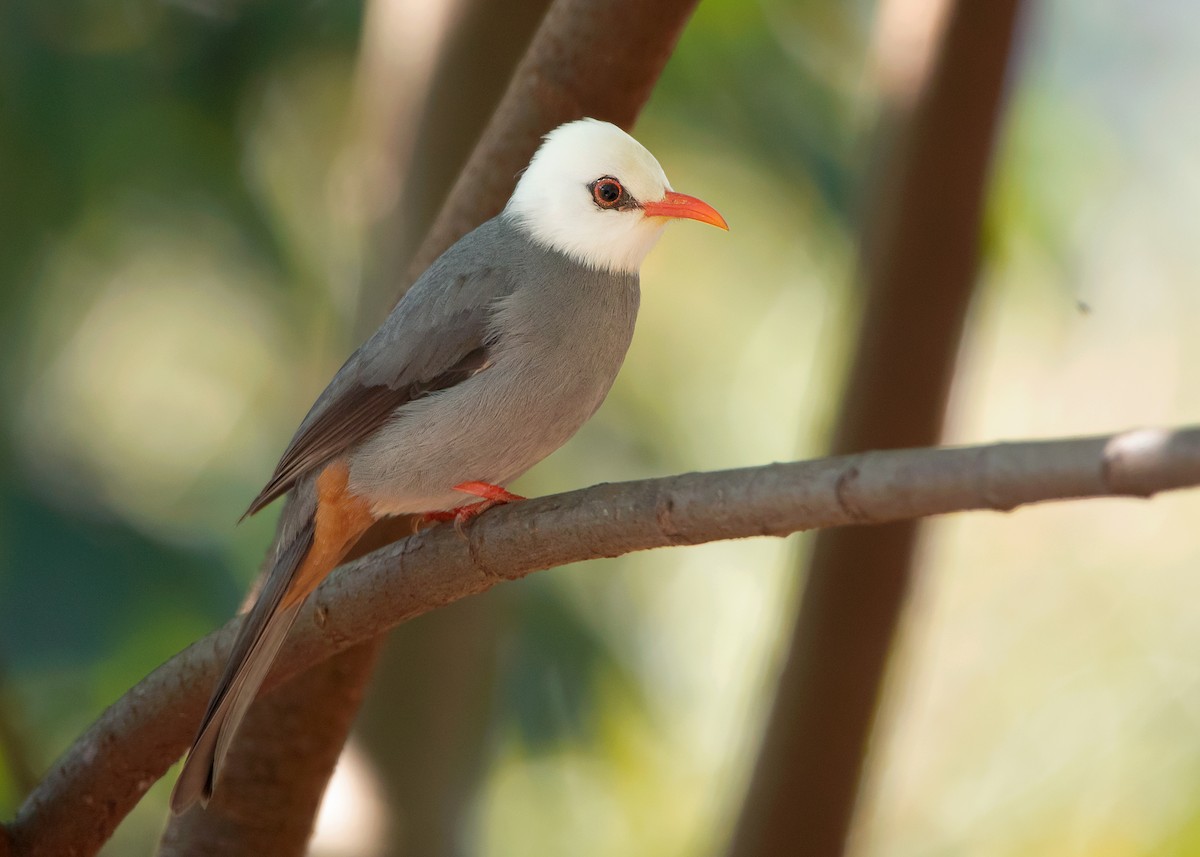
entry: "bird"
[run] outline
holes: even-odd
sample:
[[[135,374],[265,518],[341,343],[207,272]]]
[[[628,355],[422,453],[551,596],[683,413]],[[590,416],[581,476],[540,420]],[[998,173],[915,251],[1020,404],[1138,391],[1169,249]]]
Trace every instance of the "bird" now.
[[[674,191],[656,157],[618,126],[591,118],[564,123],[545,135],[502,211],[453,244],[417,279],[377,331],[350,356],[303,419],[271,476],[242,518],[287,495],[259,594],[245,616],[173,791],[170,805],[176,814],[210,800],[232,740],[306,598],[375,522],[391,516],[413,515],[461,526],[494,505],[522,500],[504,486],[565,443],[599,408],[621,367],[632,338],[640,297],[639,268],[670,220],[689,219],[728,230],[723,216],[702,200]]]

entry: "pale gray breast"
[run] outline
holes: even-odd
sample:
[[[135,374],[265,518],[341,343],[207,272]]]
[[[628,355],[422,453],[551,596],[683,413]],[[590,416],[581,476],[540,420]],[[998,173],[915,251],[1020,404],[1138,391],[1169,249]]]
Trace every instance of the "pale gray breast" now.
[[[530,396],[540,396],[543,410],[585,410],[584,420],[592,414],[609,390],[630,345],[639,304],[638,275],[598,271],[527,241],[528,250],[521,253],[514,274],[520,286],[498,301],[489,326],[495,338],[494,358],[498,366],[503,362],[530,386]]]
[[[462,504],[466,498],[450,489],[465,480],[506,484],[566,442],[598,408],[616,378],[632,337],[639,301],[638,276],[597,271],[530,241],[520,229],[501,220],[502,240],[489,243],[494,252],[487,264],[492,276],[501,276],[513,285],[488,304],[488,367],[460,384],[404,405],[387,425],[361,445],[352,457],[351,487],[374,501],[379,512],[396,513],[433,510]]]

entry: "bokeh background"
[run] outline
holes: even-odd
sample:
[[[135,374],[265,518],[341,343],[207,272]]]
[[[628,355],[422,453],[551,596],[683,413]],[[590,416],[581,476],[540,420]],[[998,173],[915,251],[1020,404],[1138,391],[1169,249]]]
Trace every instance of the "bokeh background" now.
[[[486,63],[517,46],[461,32],[470,2],[14,1],[0,7],[0,408],[0,812],[11,817],[24,789],[98,713],[152,668],[232,615],[271,535],[273,511],[234,527],[316,393],[397,296],[408,256],[479,127],[445,118],[500,91]],[[402,798],[440,775],[425,768],[453,755],[465,786],[439,795],[463,854],[714,855],[730,833],[761,730],[804,538],[661,551],[548,572],[414,622],[397,636],[427,669],[413,682],[402,647],[391,653],[332,785],[313,848],[316,855],[396,855],[418,820]],[[853,836],[855,855],[1200,854],[1200,495],[1184,493],[1151,501],[1100,501],[940,519],[927,527],[921,574],[893,665]],[[608,481],[820,455],[836,407],[856,311],[855,239],[881,97],[903,66],[880,61],[879,40],[900,20],[868,2],[703,0],[636,131],[681,189],[709,199],[734,225],[728,236],[675,226],[643,270],[643,309],[635,344],[609,401],[577,438],[514,487],[532,495]],[[947,441],[970,443],[1200,421],[1200,110],[1200,10],[1188,0],[1050,0],[1030,5],[989,197],[983,273],[955,383]],[[123,825],[107,854],[150,854],[166,813],[167,778]],[[411,708],[446,699],[454,732],[404,736]],[[438,621],[476,637],[467,657],[421,626]],[[446,670],[467,681],[448,690],[428,684]],[[423,765],[394,747],[422,743]]]

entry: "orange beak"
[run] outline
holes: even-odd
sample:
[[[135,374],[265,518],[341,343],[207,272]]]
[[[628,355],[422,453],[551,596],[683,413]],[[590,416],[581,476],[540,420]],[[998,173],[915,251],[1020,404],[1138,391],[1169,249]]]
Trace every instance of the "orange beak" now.
[[[709,224],[728,231],[728,225],[722,216],[708,204],[697,198],[672,191],[668,191],[661,201],[643,203],[642,208],[645,215],[651,217],[662,217],[676,219],[690,219]]]

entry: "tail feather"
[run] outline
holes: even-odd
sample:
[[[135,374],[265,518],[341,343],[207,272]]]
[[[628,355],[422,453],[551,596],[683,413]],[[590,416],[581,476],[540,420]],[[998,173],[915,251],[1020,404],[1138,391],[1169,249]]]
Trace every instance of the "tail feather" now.
[[[174,813],[181,813],[198,801],[205,806],[211,797],[219,771],[236,733],[298,613],[302,602],[281,606],[297,572],[314,542],[314,525],[311,518],[298,531],[278,556],[254,605],[243,621],[225,670],[215,689],[188,757],[172,792],[171,807]]]

